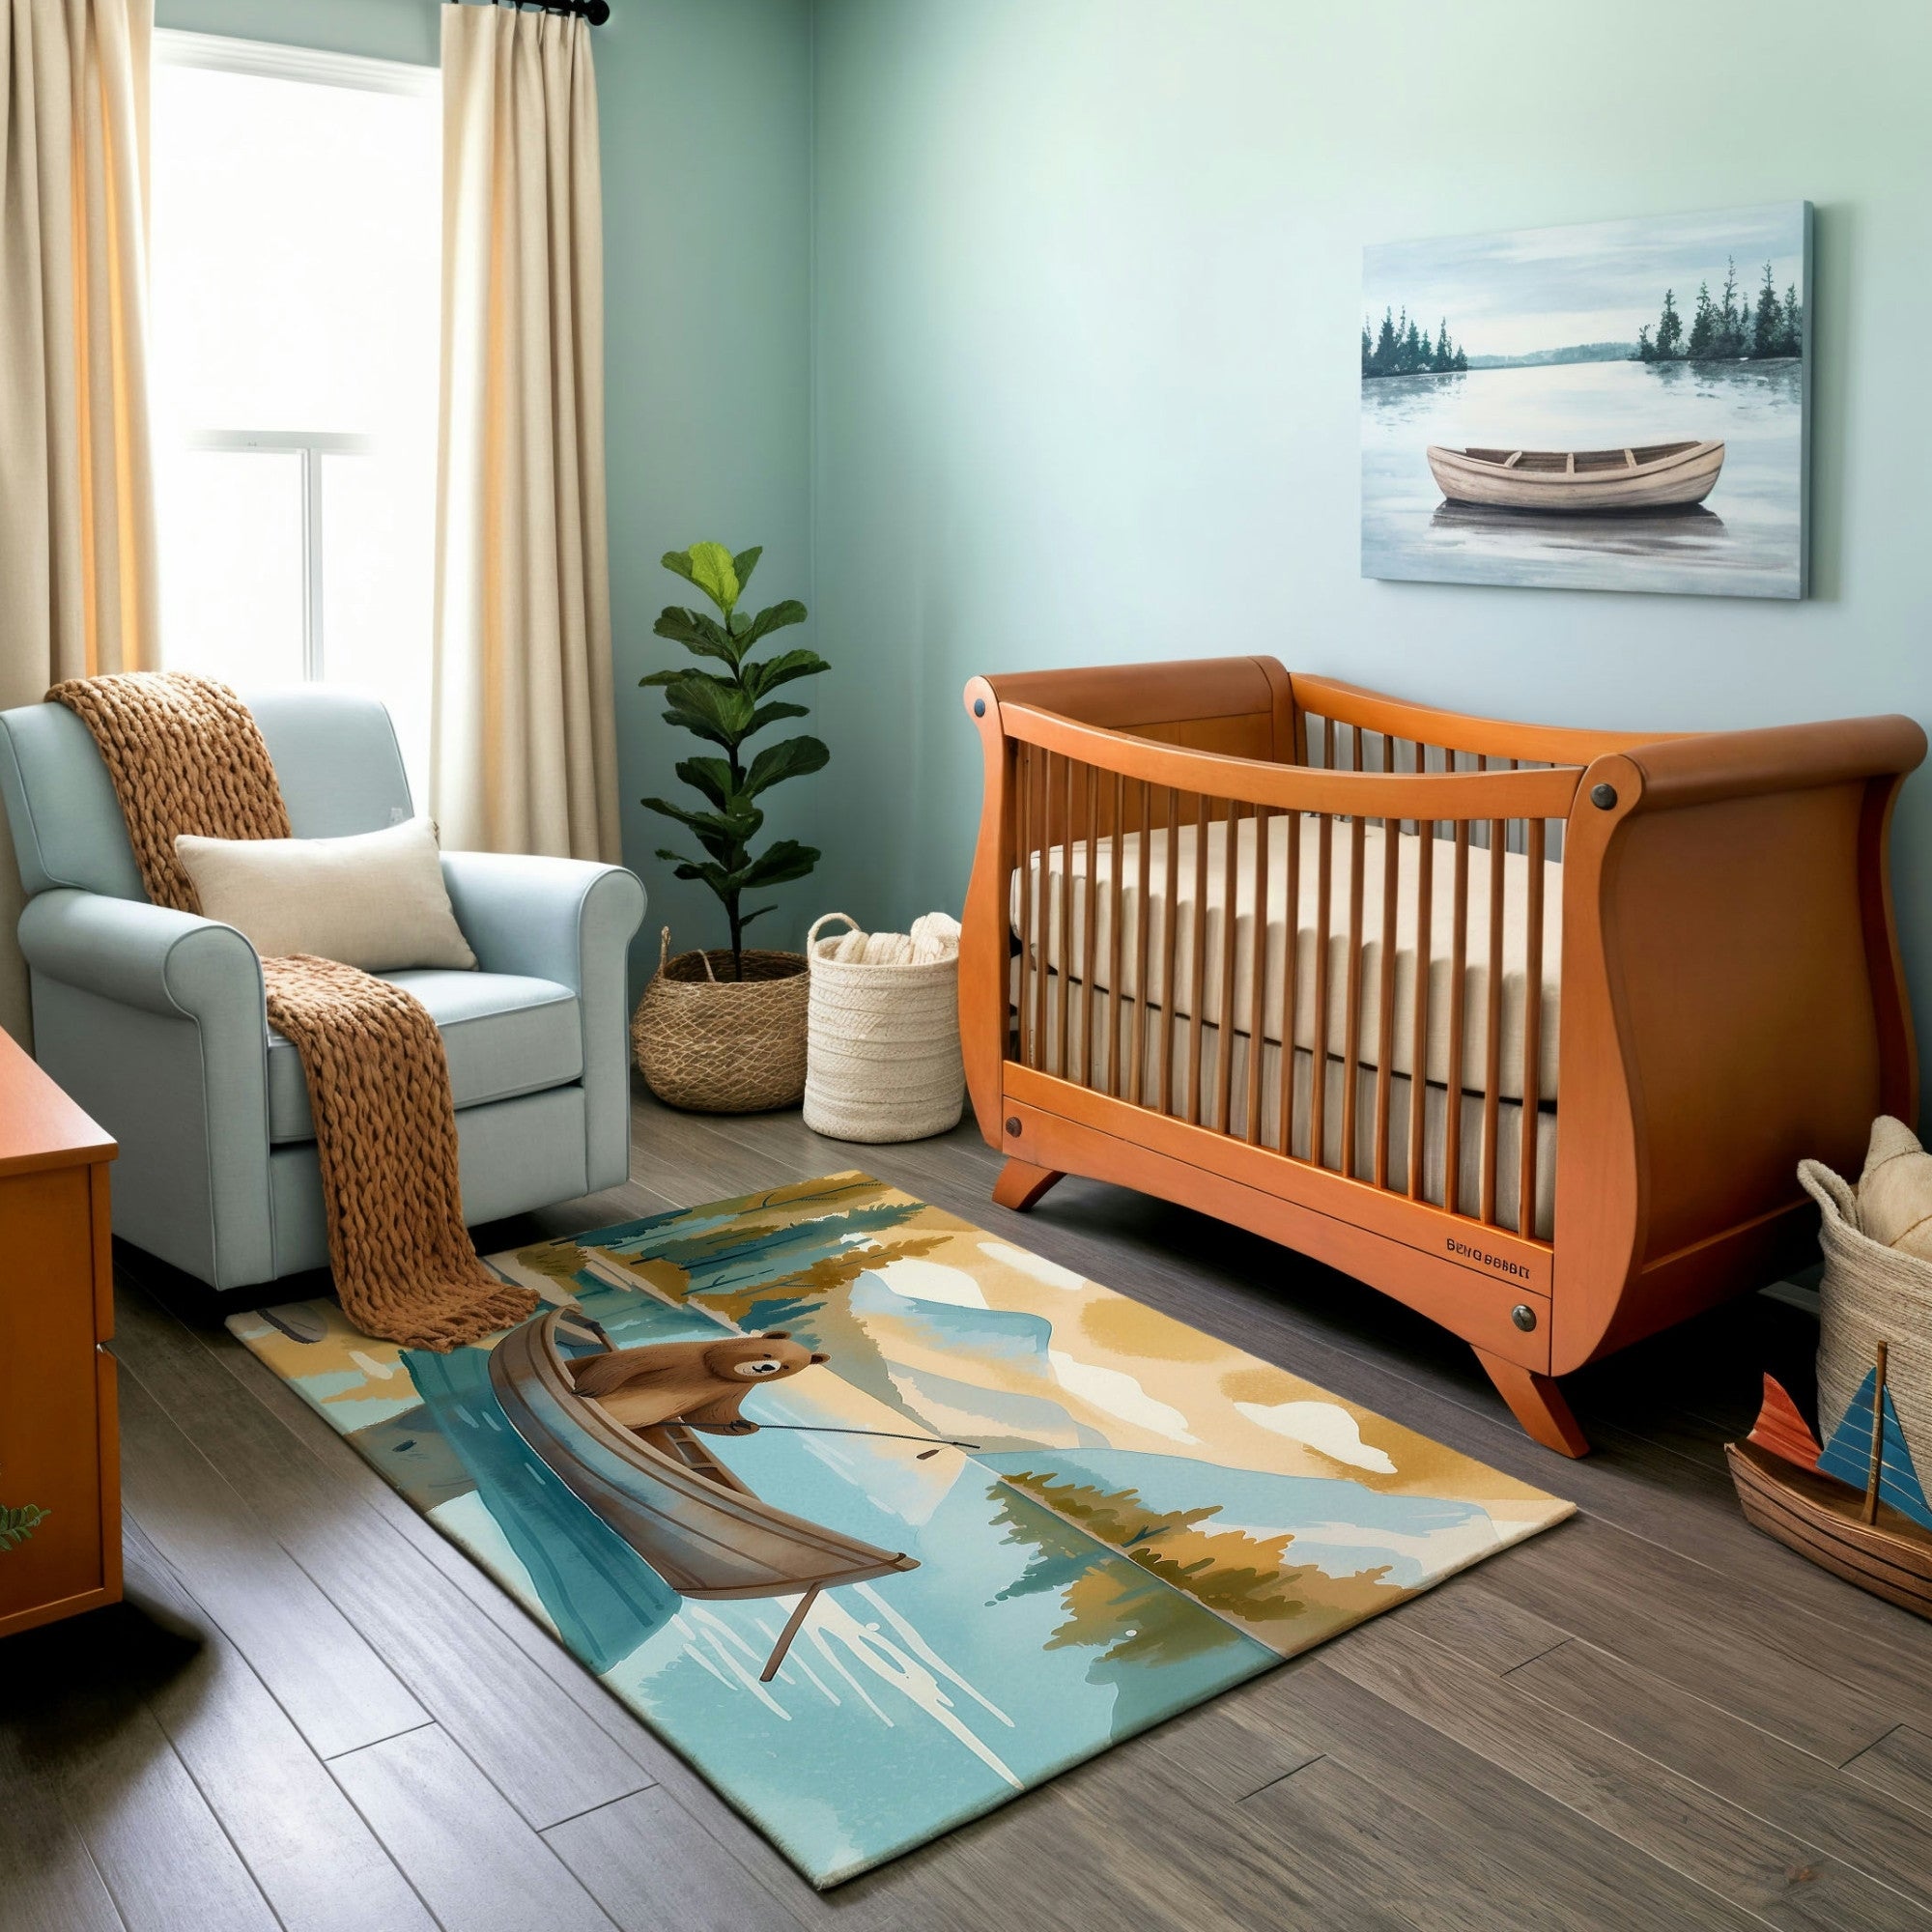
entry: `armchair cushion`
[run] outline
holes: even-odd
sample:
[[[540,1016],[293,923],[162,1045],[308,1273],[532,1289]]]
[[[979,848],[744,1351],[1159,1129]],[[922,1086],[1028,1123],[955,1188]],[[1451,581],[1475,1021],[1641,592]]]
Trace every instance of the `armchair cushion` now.
[[[473,968],[477,963],[455,920],[441,873],[435,827],[427,817],[414,817],[376,831],[319,838],[218,838],[182,835],[174,840],[177,859],[194,886],[204,915],[241,929],[263,956],[307,952],[373,972],[420,967]]]
[[[410,970],[380,976],[410,992],[433,1016],[443,1039],[455,1107],[464,1108],[577,1082],[583,1072],[582,1029],[579,999],[569,986],[548,980],[516,975],[455,970]],[[315,1133],[303,1071],[294,1046],[277,1032],[269,1035],[268,1076],[270,1139],[276,1145],[312,1140]]]

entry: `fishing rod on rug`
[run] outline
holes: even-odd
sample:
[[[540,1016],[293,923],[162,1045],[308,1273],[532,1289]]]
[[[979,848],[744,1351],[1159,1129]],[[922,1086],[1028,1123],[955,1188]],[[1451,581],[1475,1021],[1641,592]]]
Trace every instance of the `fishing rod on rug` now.
[[[954,1438],[937,1438],[895,1432],[888,1432],[857,1428],[843,1428],[829,1426],[761,1423],[756,1426],[760,1431],[782,1430],[803,1433],[824,1433],[866,1435],[878,1438],[928,1443],[932,1445],[922,1452],[915,1460],[927,1460],[942,1447],[949,1446],[967,1451],[979,1450],[982,1445]]]

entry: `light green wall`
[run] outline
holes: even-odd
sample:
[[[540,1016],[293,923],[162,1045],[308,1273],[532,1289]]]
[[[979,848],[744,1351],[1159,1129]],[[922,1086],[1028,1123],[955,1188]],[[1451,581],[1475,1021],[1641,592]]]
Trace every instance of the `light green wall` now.
[[[159,27],[271,42],[426,65],[438,64],[440,0],[156,0],[156,20]]]
[[[669,660],[650,624],[680,585],[657,566],[662,552],[706,537],[767,548],[754,590],[810,599],[809,472],[810,14],[806,0],[616,0],[611,21],[593,32],[603,154],[607,301],[607,412],[613,628],[626,859],[645,877],[653,901],[635,962],[655,963],[658,926],[668,920],[677,945],[724,943],[723,920],[705,890],[676,883],[653,853],[670,828],[636,805],[641,793],[676,789],[670,764],[699,747],[663,727],[655,696],[636,689],[638,675]],[[157,0],[158,24],[435,65],[440,34],[438,0]],[[810,886],[778,893],[783,911],[752,930],[763,944],[798,944]],[[812,801],[803,781],[773,797],[773,831],[799,834]]]
[[[957,696],[974,671],[1247,651],[1461,708],[1576,724],[1717,728],[1892,708],[1932,720],[1932,146],[1922,130],[1932,7],[1889,0],[1821,11],[1796,0],[1632,0],[1611,9],[1525,0],[1356,6],[1330,0],[822,0],[816,12],[814,497],[823,723],[844,780],[828,800],[824,901],[881,923],[961,901],[980,790],[976,745]],[[1817,204],[1814,597],[1804,605],[1384,583],[1357,576],[1357,329],[1363,243],[1804,197]],[[1932,1027],[1932,773],[1909,788],[1896,844],[1900,910],[1921,1018]]]
[[[636,958],[654,966],[660,925],[669,923],[674,947],[724,944],[724,917],[706,889],[678,883],[653,853],[667,841],[691,850],[686,834],[636,805],[644,793],[676,795],[675,759],[712,749],[662,725],[660,694],[636,689],[639,675],[687,657],[650,634],[658,610],[695,594],[658,565],[662,553],[702,539],[766,547],[753,588],[757,601],[811,597],[809,502],[810,189],[810,14],[803,0],[615,0],[611,22],[594,31],[603,137],[607,301],[607,398],[614,650],[626,858],[646,881],[652,901]],[[781,909],[751,929],[758,945],[798,945],[810,886],[770,894]],[[817,781],[800,781],[767,799],[773,834],[803,835]],[[785,636],[810,642],[810,626]]]

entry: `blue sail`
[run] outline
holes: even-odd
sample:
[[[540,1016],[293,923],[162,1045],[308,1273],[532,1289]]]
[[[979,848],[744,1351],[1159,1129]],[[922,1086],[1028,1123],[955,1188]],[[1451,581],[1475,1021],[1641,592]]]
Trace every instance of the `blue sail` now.
[[[1836,1429],[1832,1435],[1819,1461],[1818,1468],[1862,1492],[1869,1482],[1872,1447],[1871,1424],[1876,1371],[1868,1371]],[[1883,1399],[1883,1452],[1880,1484],[1880,1498],[1927,1530],[1932,1530],[1932,1512],[1915,1466],[1889,1390]]]

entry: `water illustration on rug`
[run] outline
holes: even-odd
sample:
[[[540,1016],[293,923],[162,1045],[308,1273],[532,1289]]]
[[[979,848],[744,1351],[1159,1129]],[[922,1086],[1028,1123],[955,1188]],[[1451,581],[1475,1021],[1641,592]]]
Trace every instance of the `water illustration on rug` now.
[[[233,1318],[230,1328],[822,1887],[887,1860],[1565,1518],[1572,1507],[860,1174],[843,1174],[498,1255],[491,1264],[542,1296],[543,1312],[498,1338],[441,1355],[369,1340],[326,1300]]]

